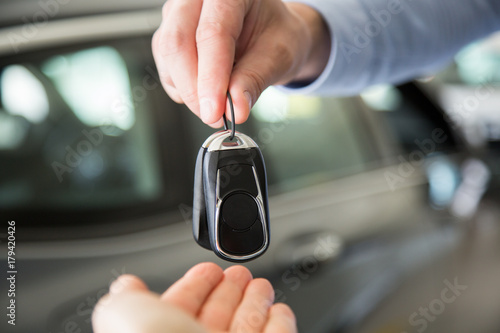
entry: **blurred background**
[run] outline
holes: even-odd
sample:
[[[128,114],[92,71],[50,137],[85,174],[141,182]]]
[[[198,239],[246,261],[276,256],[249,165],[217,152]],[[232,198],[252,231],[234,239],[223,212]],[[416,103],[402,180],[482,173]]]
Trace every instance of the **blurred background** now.
[[[500,332],[500,290],[500,206],[500,34],[496,34],[463,48],[450,66],[434,76],[397,86],[376,86],[353,98],[326,98],[285,95],[274,87],[266,90],[253,109],[249,121],[237,129],[253,137],[260,146],[267,165],[271,222],[271,246],[264,256],[246,265],[256,277],[266,277],[274,284],[276,299],[290,305],[297,315],[300,332],[370,332],[381,333],[440,332]],[[90,316],[97,299],[106,293],[110,282],[124,272],[138,275],[160,293],[197,262],[212,261],[226,268],[229,264],[194,243],[191,228],[194,165],[198,149],[212,131],[182,105],[174,104],[162,90],[151,54],[151,36],[160,23],[162,1],[3,0],[0,4],[0,206],[2,266],[7,273],[7,221],[16,221],[16,327],[7,324],[5,317],[0,323],[1,332],[91,332]],[[8,285],[2,280],[0,294],[7,295]],[[2,307],[9,303],[2,295]]]

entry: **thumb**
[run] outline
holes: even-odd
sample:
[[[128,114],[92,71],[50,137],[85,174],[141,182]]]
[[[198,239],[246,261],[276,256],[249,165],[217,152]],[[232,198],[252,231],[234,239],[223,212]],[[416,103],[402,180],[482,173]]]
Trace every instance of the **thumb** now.
[[[283,84],[291,80],[292,76],[292,70],[296,65],[296,61],[295,56],[290,48],[277,42],[271,43],[261,43],[247,53],[236,63],[232,73],[229,88],[235,107],[235,120],[238,124],[246,121],[252,107],[265,89],[274,84]],[[226,116],[229,117],[229,108],[226,108]],[[270,44],[274,46],[269,47]]]
[[[198,333],[205,333],[204,329],[197,324],[192,317],[176,307],[160,300],[159,295],[146,291],[138,291],[134,290],[104,296],[98,304],[103,303],[98,307],[99,311],[94,311],[92,321],[94,332],[99,333],[138,333],[161,332]]]

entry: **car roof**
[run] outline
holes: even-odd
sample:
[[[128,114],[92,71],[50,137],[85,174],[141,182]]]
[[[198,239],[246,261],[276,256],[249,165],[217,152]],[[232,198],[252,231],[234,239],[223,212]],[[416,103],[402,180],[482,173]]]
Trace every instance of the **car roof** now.
[[[141,10],[161,7],[165,0],[142,0],[140,1],[132,0],[33,0],[0,0],[0,27],[20,25],[26,24],[26,22],[34,22],[46,20],[54,20],[58,19],[100,14],[106,14],[120,12]]]
[[[152,35],[159,25],[161,20],[161,7],[164,0],[145,0],[141,1],[121,0],[88,1],[80,0],[8,0],[0,1],[0,56],[18,55],[23,52],[32,51],[68,44],[73,44],[141,35]]]

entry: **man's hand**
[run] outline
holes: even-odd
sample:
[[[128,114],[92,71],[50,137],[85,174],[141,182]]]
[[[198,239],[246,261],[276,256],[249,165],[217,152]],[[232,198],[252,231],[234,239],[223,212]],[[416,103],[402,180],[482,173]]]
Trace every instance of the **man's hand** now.
[[[274,292],[269,282],[264,279],[253,279],[250,272],[242,266],[233,266],[224,271],[218,266],[212,263],[202,263],[193,267],[179,280],[160,296],[150,292],[142,280],[132,275],[122,275],[110,287],[110,293],[101,299],[94,309],[92,321],[95,333],[123,333],[174,332],[198,333],[247,332],[292,333],[297,331],[294,314],[289,307],[283,304],[273,304]]]
[[[326,64],[330,48],[330,41],[328,29],[318,13],[306,5],[295,3],[284,3],[280,0],[168,0],[163,7],[163,20],[161,26],[154,34],[152,43],[153,53],[163,87],[174,101],[185,104],[206,123],[214,127],[220,127],[222,123],[221,117],[226,109],[226,92],[229,91],[234,102],[236,123],[242,123],[247,119],[251,108],[264,89],[273,84],[284,84],[293,80],[312,80],[320,74]]]

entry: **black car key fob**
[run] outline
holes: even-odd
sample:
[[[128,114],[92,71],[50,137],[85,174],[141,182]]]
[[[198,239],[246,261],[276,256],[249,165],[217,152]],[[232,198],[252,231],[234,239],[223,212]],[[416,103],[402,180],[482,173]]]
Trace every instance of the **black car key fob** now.
[[[214,133],[203,144],[197,157],[194,184],[193,223],[193,236],[200,246],[213,251],[217,256],[228,261],[241,262],[251,260],[263,254],[269,246],[270,236],[267,190],[267,177],[263,157],[256,143],[247,135],[238,132],[227,130]]]

